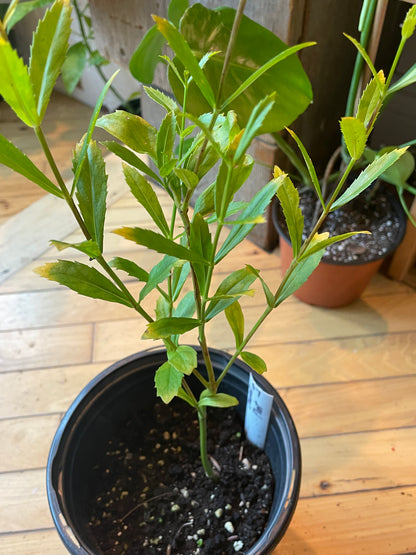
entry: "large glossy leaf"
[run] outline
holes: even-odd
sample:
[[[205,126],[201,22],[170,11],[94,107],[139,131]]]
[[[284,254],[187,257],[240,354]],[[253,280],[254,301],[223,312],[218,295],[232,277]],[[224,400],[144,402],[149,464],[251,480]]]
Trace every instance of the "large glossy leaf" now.
[[[14,171],[22,175],[42,188],[46,191],[53,194],[59,198],[63,198],[61,191],[50,181],[48,177],[41,172],[33,163],[29,158],[3,136],[0,133],[0,162]]]
[[[129,68],[133,76],[142,83],[150,84],[153,80],[155,68],[160,61],[160,56],[166,40],[157,29],[156,25],[153,25],[146,33],[130,59]]]
[[[34,269],[36,273],[52,281],[55,281],[73,290],[82,295],[94,298],[122,304],[130,307],[132,305],[125,297],[121,291],[106,277],[96,269],[80,263],[71,261],[61,260],[55,263],[48,263],[41,267]]]
[[[54,3],[51,8],[47,11],[44,18],[39,23],[34,35],[29,66],[29,73],[33,88],[37,105],[38,115],[41,121],[49,101],[50,96],[65,58],[71,29],[71,4],[69,0],[61,0]]]
[[[101,250],[103,249],[103,239],[104,225],[106,210],[107,186],[107,176],[105,172],[105,165],[101,151],[93,140],[88,147],[87,152],[87,156],[82,168],[77,184],[77,197],[81,213],[87,228],[92,238],[98,245]],[[75,155],[74,165],[75,169],[79,164],[78,160],[82,145],[79,145]]]
[[[242,94],[233,101],[230,106],[238,115],[240,126],[245,127],[249,119],[252,107],[275,90],[279,91],[275,103],[260,131],[265,132],[277,131],[288,125],[307,108],[313,97],[309,81],[297,57],[293,55],[271,68],[258,79]],[[186,11],[181,21],[181,32],[199,60],[208,51],[219,51],[220,53],[210,58],[203,69],[213,90],[217,89],[236,10],[229,8],[221,8],[217,10],[210,10],[199,4],[196,4]],[[276,55],[285,50],[287,46],[271,32],[248,18],[243,17],[223,92],[223,101],[227,98],[252,74]],[[195,113],[203,113],[209,111],[209,105],[192,83],[187,98],[188,108]],[[183,95],[180,84],[171,71],[168,76],[176,97],[181,99]]]
[[[167,361],[157,369],[155,376],[155,383],[157,395],[167,404],[177,395],[182,384],[183,374],[176,369],[169,361]]]
[[[132,193],[139,203],[143,206],[164,236],[167,237],[170,231],[164,214],[157,196],[154,190],[147,180],[137,170],[126,165],[123,165],[123,171],[128,185]]]
[[[157,252],[165,254],[181,259],[190,261],[203,262],[198,254],[194,253],[185,247],[151,230],[139,228],[124,227],[113,231],[113,232],[119,235]]]
[[[155,321],[148,324],[145,332],[143,336],[144,339],[157,339],[169,337],[178,334],[183,334],[199,326],[201,321],[192,318],[174,317],[169,318],[163,318]]]
[[[360,174],[346,190],[332,205],[331,210],[332,211],[349,202],[363,191],[375,180],[402,156],[406,152],[407,148],[402,148],[387,153],[376,159],[369,165]]]
[[[34,128],[40,122],[37,113],[35,97],[28,70],[23,61],[9,43],[4,38],[0,37],[0,65],[2,74],[0,80],[0,94],[20,119],[27,125]]]
[[[121,141],[127,146],[138,153],[149,154],[154,160],[156,157],[156,129],[141,117],[117,109],[116,112],[103,116],[97,121],[97,126],[102,128]]]

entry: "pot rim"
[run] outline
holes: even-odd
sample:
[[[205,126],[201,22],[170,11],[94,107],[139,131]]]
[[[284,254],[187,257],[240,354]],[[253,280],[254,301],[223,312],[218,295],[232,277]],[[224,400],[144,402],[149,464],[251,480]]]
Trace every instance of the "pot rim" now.
[[[283,536],[292,518],[299,497],[301,474],[301,454],[299,438],[292,418],[284,402],[278,393],[264,377],[256,373],[243,361],[237,360],[230,369],[230,377],[234,378],[233,370],[238,380],[242,382],[248,382],[248,376],[251,372],[259,384],[266,392],[273,395],[273,404],[269,427],[270,432],[273,417],[276,426],[284,426],[287,439],[283,438],[282,443],[290,443],[290,453],[285,452],[287,464],[285,493],[281,496],[280,503],[275,491],[269,517],[263,533],[252,547],[247,551],[245,555],[265,555],[271,552]],[[54,436],[47,461],[47,496],[50,509],[55,525],[60,536],[67,549],[75,555],[95,555],[95,551],[91,551],[77,536],[64,516],[61,503],[63,488],[62,468],[58,478],[54,480],[54,468],[57,458],[65,443],[72,439],[65,436],[65,432],[86,400],[107,381],[111,375],[141,360],[158,359],[167,354],[165,349],[156,347],[133,354],[112,364],[94,377],[81,391],[72,403],[62,419]],[[210,349],[214,366],[216,360],[232,357],[228,353],[215,349]],[[199,361],[201,357],[201,348],[193,346],[198,352]],[[126,373],[134,373],[133,369]],[[246,378],[242,377],[243,372]]]

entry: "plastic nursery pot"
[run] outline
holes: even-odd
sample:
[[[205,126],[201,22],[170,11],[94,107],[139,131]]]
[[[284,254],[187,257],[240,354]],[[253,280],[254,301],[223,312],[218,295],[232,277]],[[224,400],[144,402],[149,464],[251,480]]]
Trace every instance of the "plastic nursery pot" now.
[[[166,351],[162,350],[143,352],[131,356],[112,365],[91,381],[77,397],[62,420],[52,443],[47,466],[47,490],[49,505],[55,525],[62,540],[69,552],[75,555],[99,555],[103,552],[98,547],[89,527],[88,507],[93,501],[95,487],[93,481],[91,468],[97,459],[97,453],[103,452],[108,438],[133,414],[137,415],[137,404],[143,409],[150,408],[156,399],[154,384],[154,372],[166,359]],[[298,500],[301,474],[301,457],[299,441],[293,421],[283,401],[278,394],[264,378],[256,374],[255,380],[268,393],[273,394],[273,404],[266,441],[265,451],[270,461],[275,482],[275,490],[268,522],[262,535],[252,547],[245,551],[246,555],[264,555],[270,553],[284,535],[294,512]],[[244,362],[236,361],[223,381],[221,390],[237,397],[239,401],[238,411],[244,416],[250,369]],[[211,350],[214,369],[218,376],[230,356],[221,351]],[[139,437],[146,433],[146,422],[136,421]],[[201,354],[199,350],[199,371],[205,371]]]
[[[391,204],[400,221],[400,231],[390,249],[382,255],[378,256],[367,262],[339,263],[328,261],[321,261],[309,278],[294,294],[296,298],[308,304],[328,308],[337,308],[349,305],[360,297],[386,258],[395,251],[403,239],[406,228],[406,219],[403,211],[396,201]],[[277,202],[273,204],[272,215],[274,226],[280,237],[280,255],[282,276],[286,272],[292,260],[292,249],[290,240],[286,231],[282,229],[279,219],[279,207]]]
[[[115,363],[92,380],[77,397],[62,420],[52,444],[47,465],[47,489],[49,505],[56,527],[63,542],[70,553],[79,555],[92,554],[97,555],[102,554],[88,526],[88,507],[93,501],[95,487],[91,468],[97,459],[97,453],[103,452],[108,438],[133,414],[137,421],[137,403],[142,408],[149,408],[155,401],[154,375],[156,370],[166,359],[166,351],[162,350],[142,352]],[[298,500],[301,474],[301,457],[298,437],[291,417],[282,399],[264,378],[256,374],[256,382],[274,397],[265,448],[271,464],[275,482],[275,490],[268,523],[262,535],[245,555],[258,555],[270,553],[282,537],[292,517]],[[251,370],[244,362],[236,361],[222,383],[222,391],[236,396],[240,403],[237,409],[243,416],[247,397],[248,380]],[[230,356],[220,351],[211,350],[215,372],[219,374]],[[146,433],[146,422],[136,422],[139,437]],[[199,350],[199,371],[205,371]]]

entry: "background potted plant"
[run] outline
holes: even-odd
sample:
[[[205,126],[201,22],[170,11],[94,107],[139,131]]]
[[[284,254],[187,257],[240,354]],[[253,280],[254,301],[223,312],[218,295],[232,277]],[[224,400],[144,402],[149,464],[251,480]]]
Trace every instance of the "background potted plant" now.
[[[372,187],[364,192],[345,208],[329,217],[323,228],[333,233],[340,233],[346,229],[369,229],[373,236],[355,236],[342,244],[330,248],[308,282],[295,293],[298,298],[310,304],[329,307],[344,306],[359,298],[373,276],[387,256],[393,252],[403,239],[406,228],[405,212],[411,222],[416,225],[407,205],[407,196],[416,194],[416,189],[409,179],[414,174],[415,160],[409,149],[397,162],[382,174]],[[400,40],[388,73],[377,72],[365,48],[372,36],[380,36],[383,20],[373,23],[377,2],[364,2],[360,20],[360,42],[348,37],[358,50],[357,59],[352,76],[345,116],[356,126],[356,133],[370,135],[378,118],[394,94],[415,82],[416,74],[414,65],[394,84],[392,80],[405,45],[414,32],[416,19],[416,6],[410,7],[402,26]],[[328,162],[325,173],[318,181],[323,191],[316,196],[313,185],[308,176],[303,162],[281,136],[275,134],[277,141],[301,175],[300,190],[304,199],[302,203],[310,230],[316,222],[320,208],[320,194],[327,200],[338,185],[340,176],[355,157],[344,141]],[[281,255],[283,273],[289,265],[291,260],[290,241],[277,204],[274,205],[273,218],[281,237]],[[358,104],[362,82],[366,74],[365,62],[373,79],[367,85],[369,89],[378,87],[379,97],[369,111],[364,103]],[[351,172],[357,172],[394,147],[390,146],[375,150],[365,146],[351,168]],[[416,141],[411,141],[399,147],[407,147],[414,145]]]
[[[74,179],[69,188],[63,181],[41,128],[42,119],[67,49],[71,15],[69,0],[57,0],[38,26],[34,36],[29,67],[25,66],[8,41],[3,20],[0,44],[0,65],[8,78],[0,83],[0,92],[22,121],[35,131],[54,175],[55,184],[5,137],[0,136],[0,161],[66,202],[86,239],[76,244],[53,242],[58,249],[74,248],[86,255],[86,264],[64,260],[42,266],[37,273],[85,295],[122,304],[137,312],[147,325],[143,337],[162,341],[165,349],[154,356],[140,355],[116,365],[97,377],[79,396],[64,418],[52,447],[48,468],[48,488],[54,519],[65,543],[73,553],[101,552],[93,532],[97,519],[84,523],[85,510],[97,501],[95,485],[104,482],[108,468],[98,473],[91,497],[90,478],[110,450],[127,470],[132,458],[142,460],[143,452],[113,449],[110,442],[124,434],[126,426],[136,430],[133,443],[140,446],[154,427],[139,420],[139,413],[155,400],[153,381],[158,395],[166,404],[178,397],[191,410],[199,423],[200,458],[208,481],[215,492],[222,475],[208,451],[207,410],[211,408],[231,409],[240,402],[240,411],[244,411],[249,375],[266,371],[266,362],[246,349],[249,341],[268,315],[304,283],[320,260],[326,247],[352,235],[330,236],[318,233],[320,224],[333,209],[355,196],[404,154],[404,149],[388,151],[369,165],[339,198],[338,194],[347,174],[328,203],[323,202],[322,213],[309,238],[302,242],[303,218],[296,189],[287,175],[276,167],[274,177],[248,203],[235,203],[233,198],[251,171],[252,161],[246,153],[252,139],[261,131],[277,102],[272,93],[254,103],[242,127],[231,104],[264,76],[271,67],[306,45],[282,50],[229,91],[226,86],[230,60],[240,24],[244,29],[243,5],[225,22],[216,23],[230,35],[220,77],[211,83],[204,69],[217,52],[205,52],[196,58],[179,30],[171,21],[155,16],[159,32],[166,38],[181,65],[167,59],[168,66],[183,88],[182,105],[153,88],[146,91],[167,113],[158,130],[141,118],[120,110],[97,119],[110,79],[95,107],[87,132],[74,151]],[[237,508],[219,507],[222,511],[232,510],[232,517],[221,524],[229,534],[223,546],[214,549],[269,553],[288,525],[296,503],[299,486],[299,447],[293,423],[277,394],[273,393],[272,412],[265,453],[271,455],[275,485],[270,517],[264,528],[245,546],[239,535]],[[116,258],[109,263],[104,256],[103,226],[106,210],[107,180],[103,155],[91,136],[97,124],[122,142],[108,141],[104,144],[125,162],[124,173],[131,192],[152,218],[154,229],[123,227],[114,232],[161,255],[161,260],[148,271],[131,260]],[[273,288],[264,281],[259,270],[247,265],[215,283],[216,268],[261,220],[263,213],[275,193],[282,204],[295,255],[281,283]],[[235,338],[235,352],[227,357],[209,348],[206,328],[221,317]],[[251,285],[258,279],[264,294],[264,306],[255,323],[247,327],[239,299],[252,295]],[[122,525],[118,538],[125,532],[127,517],[161,498],[159,491],[147,492],[146,477],[143,486],[132,487],[143,500],[110,520]],[[168,538],[149,537],[134,540],[147,549],[150,539],[156,549],[172,550],[172,544],[193,523],[177,521]],[[203,175],[218,162],[215,181],[199,195],[192,215],[189,207],[190,199]],[[211,108],[207,114],[188,109],[187,98],[192,83]],[[348,149],[358,155],[363,141],[348,121],[342,127]],[[209,545],[206,533],[223,514],[214,512],[205,528],[190,535],[196,549]],[[165,189],[172,201],[170,215],[166,216],[146,175]],[[123,283],[120,272],[127,273],[138,281],[131,290]],[[197,332],[198,348],[190,347],[188,332]],[[111,548],[119,552],[130,549],[117,539]],[[117,501],[129,498],[130,491],[118,490]],[[378,90],[365,93],[365,101],[374,100]],[[156,171],[140,156],[145,153],[154,163]],[[271,388],[258,376],[257,380],[268,393]],[[178,503],[172,502],[169,512],[176,513]],[[107,518],[108,505],[98,520]],[[135,403],[140,391],[146,399]],[[178,498],[188,496],[178,487]],[[167,450],[174,438],[169,431]],[[6,23],[16,3],[5,16]],[[132,527],[140,530],[141,520]],[[248,466],[237,458],[237,465]],[[129,479],[137,481],[137,472]]]

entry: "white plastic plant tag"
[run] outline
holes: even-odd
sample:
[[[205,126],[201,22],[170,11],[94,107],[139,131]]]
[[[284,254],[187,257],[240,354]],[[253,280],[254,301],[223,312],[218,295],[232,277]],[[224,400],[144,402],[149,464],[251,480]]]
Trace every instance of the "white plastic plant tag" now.
[[[245,428],[247,439],[259,448],[264,448],[268,425],[271,411],[273,396],[265,392],[256,382],[251,373],[249,379],[248,393],[247,400],[245,418]]]

